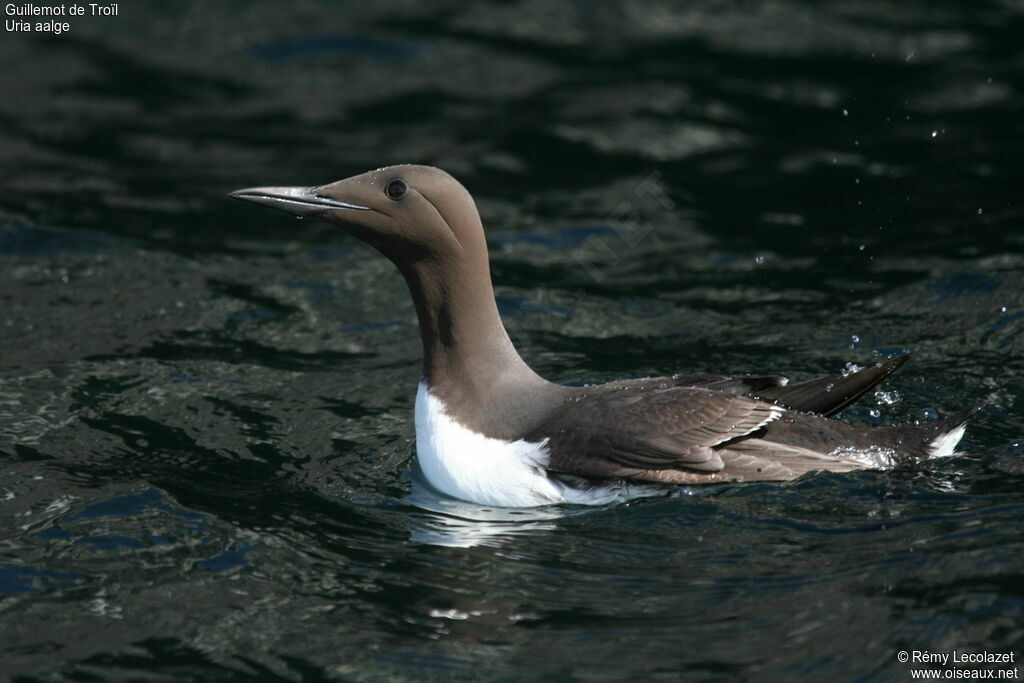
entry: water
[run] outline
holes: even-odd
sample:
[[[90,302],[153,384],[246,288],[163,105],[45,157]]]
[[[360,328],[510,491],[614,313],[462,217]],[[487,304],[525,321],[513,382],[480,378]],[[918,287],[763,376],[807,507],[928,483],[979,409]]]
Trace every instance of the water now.
[[[81,18],[61,37],[8,34],[0,44],[0,674],[17,680],[264,680],[908,678],[899,650],[1022,652],[1024,249],[1020,121],[1024,100],[1020,7],[998,2],[672,4],[659,2],[367,3],[122,3],[118,17]],[[451,170],[475,195],[488,229],[499,306],[522,353],[545,376],[572,384],[698,370],[777,372],[804,379],[910,350],[914,360],[842,418],[862,425],[926,420],[981,402],[958,455],[912,472],[817,475],[789,484],[688,489],[670,497],[602,508],[497,511],[437,498],[417,480],[410,409],[420,365],[414,314],[402,281],[384,259],[328,227],[227,201],[224,192],[248,185],[315,185],[398,161],[429,163]]]

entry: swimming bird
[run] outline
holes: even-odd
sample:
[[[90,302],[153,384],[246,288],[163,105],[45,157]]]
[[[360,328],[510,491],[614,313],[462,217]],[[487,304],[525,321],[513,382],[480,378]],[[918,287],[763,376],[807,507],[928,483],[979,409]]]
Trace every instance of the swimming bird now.
[[[423,351],[423,373],[415,400],[416,452],[421,471],[431,486],[448,496],[488,506],[527,507],[561,503],[598,504],[650,493],[651,486],[790,480],[812,470],[844,471],[900,466],[953,452],[977,406],[927,424],[864,428],[830,418],[895,371],[909,356],[893,358],[854,373],[796,383],[775,375],[681,374],[587,386],[562,386],[539,377],[517,353],[502,323],[493,294],[485,233],[473,198],[457,180],[439,168],[399,164],[317,187],[260,187],[237,190],[229,196],[303,217],[315,217],[342,228],[388,257],[405,278],[416,308]]]

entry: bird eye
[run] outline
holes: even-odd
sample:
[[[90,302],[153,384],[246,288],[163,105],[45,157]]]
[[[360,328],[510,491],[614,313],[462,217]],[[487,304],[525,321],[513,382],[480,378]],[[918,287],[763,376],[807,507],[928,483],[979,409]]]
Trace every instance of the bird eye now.
[[[409,186],[402,179],[394,179],[387,184],[385,191],[388,197],[394,200],[401,198],[406,192]]]

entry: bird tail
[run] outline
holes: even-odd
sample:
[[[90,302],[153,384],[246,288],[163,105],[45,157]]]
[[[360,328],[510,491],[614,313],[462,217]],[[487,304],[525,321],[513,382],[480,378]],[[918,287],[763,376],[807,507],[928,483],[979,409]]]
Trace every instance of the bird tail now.
[[[967,420],[981,409],[984,405],[976,405],[945,418],[921,426],[928,431],[924,436],[924,440],[927,450],[927,457],[943,457],[953,455],[956,447],[965,432]]]

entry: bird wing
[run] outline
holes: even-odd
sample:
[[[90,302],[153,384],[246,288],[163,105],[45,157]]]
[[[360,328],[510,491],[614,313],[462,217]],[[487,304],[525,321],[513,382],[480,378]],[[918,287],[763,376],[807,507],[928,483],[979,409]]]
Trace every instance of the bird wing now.
[[[871,389],[891,374],[911,357],[909,353],[849,374],[820,378],[790,385],[766,386],[752,389],[748,395],[768,401],[773,401],[795,410],[813,413],[828,417],[836,414],[855,402]]]
[[[706,473],[677,469],[647,470],[633,472],[623,476],[632,480],[663,484],[700,484],[753,481],[789,481],[809,471],[820,470],[843,472],[863,469],[868,466],[856,460],[843,459],[807,449],[762,441],[754,437],[717,451],[723,462],[723,468],[717,472]]]
[[[848,374],[823,377],[793,384],[786,377],[774,375],[751,375],[681,374],[662,379],[641,380],[648,383],[668,381],[677,386],[701,387],[728,394],[743,395],[776,403],[797,411],[814,413],[828,417],[833,416],[858,400],[866,393],[890,375],[910,358],[910,354],[905,354]]]
[[[525,437],[529,441],[548,439],[550,457],[549,470],[582,476],[605,477],[631,476],[639,470],[677,469],[703,473],[718,472],[724,464],[715,446],[751,433],[782,414],[782,408],[764,402],[694,387],[673,387],[657,388],[623,385],[605,385],[576,391],[551,418]]]
[[[751,374],[733,375],[702,374],[677,374],[665,379],[648,380],[648,382],[669,381],[676,386],[699,387],[734,395],[748,395],[760,391],[783,387],[789,382],[787,377],[775,375],[755,375]]]

